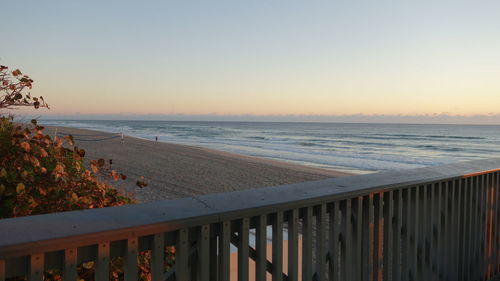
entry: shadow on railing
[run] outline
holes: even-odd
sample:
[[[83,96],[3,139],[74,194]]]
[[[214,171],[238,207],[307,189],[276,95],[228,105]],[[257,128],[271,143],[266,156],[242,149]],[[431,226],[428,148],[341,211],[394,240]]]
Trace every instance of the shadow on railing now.
[[[84,262],[95,261],[95,280],[108,280],[111,257],[124,257],[124,280],[138,280],[138,252],[149,251],[152,280],[294,280],[489,280],[500,271],[500,218],[499,201],[500,159],[465,162],[443,166],[339,178],[282,186],[207,195],[168,201],[0,220],[0,281],[17,276],[24,276],[32,280],[42,280],[44,270],[61,269],[65,280],[77,280],[76,265]],[[175,264],[165,273],[165,246],[175,246]]]

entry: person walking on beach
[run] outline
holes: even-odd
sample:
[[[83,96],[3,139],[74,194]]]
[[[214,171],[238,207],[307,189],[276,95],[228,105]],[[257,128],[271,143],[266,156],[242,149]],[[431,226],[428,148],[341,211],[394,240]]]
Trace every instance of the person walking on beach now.
[[[158,136],[155,137],[156,141],[158,141]]]

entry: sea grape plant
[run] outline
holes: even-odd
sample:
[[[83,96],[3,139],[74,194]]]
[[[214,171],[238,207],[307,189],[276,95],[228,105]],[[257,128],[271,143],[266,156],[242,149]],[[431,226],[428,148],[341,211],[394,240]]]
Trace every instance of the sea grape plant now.
[[[12,122],[12,117],[3,117],[0,121],[0,218],[13,217],[56,212],[121,205],[132,202],[131,200],[119,194],[117,190],[99,181],[96,177],[99,166],[99,161],[92,161],[90,170],[85,167],[83,163],[84,150],[74,146],[73,140],[71,136],[53,139],[42,132],[43,127],[37,124],[36,120],[32,120],[32,126],[18,125]]]

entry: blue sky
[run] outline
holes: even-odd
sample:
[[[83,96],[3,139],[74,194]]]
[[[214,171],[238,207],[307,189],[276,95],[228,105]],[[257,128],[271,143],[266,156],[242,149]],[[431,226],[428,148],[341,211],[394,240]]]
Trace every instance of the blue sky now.
[[[500,2],[492,1],[140,1],[10,1],[2,4],[4,28],[0,50],[0,64],[20,69],[36,80],[33,93],[45,96],[52,106],[52,110],[39,113],[53,115],[103,115],[158,115],[235,116],[260,115],[352,116],[361,114],[371,116],[417,116],[434,115],[467,116],[499,114],[500,94]]]

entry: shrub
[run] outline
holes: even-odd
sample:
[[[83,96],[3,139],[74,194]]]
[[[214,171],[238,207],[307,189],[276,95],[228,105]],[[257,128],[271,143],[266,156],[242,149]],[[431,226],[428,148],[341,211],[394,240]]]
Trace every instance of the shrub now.
[[[14,217],[47,213],[122,205],[133,202],[128,198],[121,195],[116,190],[97,180],[96,175],[100,165],[100,161],[92,161],[91,170],[86,169],[83,163],[84,150],[77,148],[74,144],[71,136],[53,139],[42,132],[43,128],[34,119],[31,126],[23,126],[14,124],[11,117],[0,117],[0,218]]]

